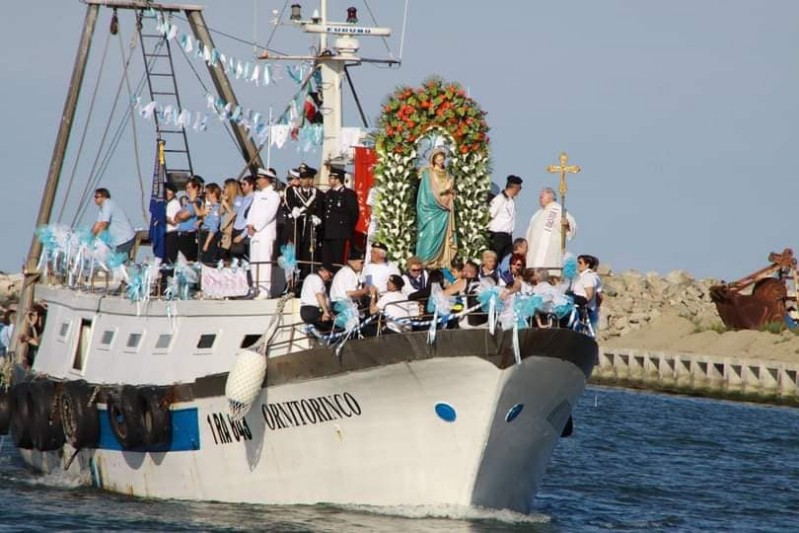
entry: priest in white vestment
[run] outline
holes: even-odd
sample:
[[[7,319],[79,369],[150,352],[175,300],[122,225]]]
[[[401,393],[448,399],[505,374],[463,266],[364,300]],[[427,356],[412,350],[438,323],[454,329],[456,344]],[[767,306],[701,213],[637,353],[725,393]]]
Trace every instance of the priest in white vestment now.
[[[562,207],[556,200],[556,192],[551,188],[547,187],[542,190],[539,196],[539,200],[541,207],[532,217],[527,230],[526,237],[528,244],[527,261],[525,265],[529,268],[550,268],[550,275],[560,276],[560,271],[553,269],[562,267],[561,241]],[[577,227],[576,222],[569,212],[566,212],[566,224],[562,226],[568,241],[575,237]]]

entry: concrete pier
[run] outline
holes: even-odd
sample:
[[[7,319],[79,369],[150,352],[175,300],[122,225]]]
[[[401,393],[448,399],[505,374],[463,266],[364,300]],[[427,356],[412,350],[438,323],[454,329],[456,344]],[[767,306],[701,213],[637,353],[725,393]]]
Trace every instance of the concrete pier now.
[[[668,392],[778,404],[799,405],[799,363],[792,363],[732,357],[624,349],[600,349],[599,360],[590,382],[597,384],[615,385]]]

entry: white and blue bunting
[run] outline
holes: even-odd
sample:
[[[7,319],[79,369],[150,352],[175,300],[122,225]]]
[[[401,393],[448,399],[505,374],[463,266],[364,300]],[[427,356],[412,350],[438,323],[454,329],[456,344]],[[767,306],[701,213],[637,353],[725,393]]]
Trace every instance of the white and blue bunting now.
[[[214,48],[205,47],[201,41],[195,39],[161,14],[151,10],[151,16],[156,18],[156,30],[168,40],[177,42],[187,55],[203,61],[213,67],[221,69],[230,77],[252,83],[258,86],[267,86],[283,79],[284,74],[298,84],[302,83],[313,67],[308,63],[294,64],[285,65],[281,64],[260,63],[229,56]]]
[[[220,122],[230,121],[240,125],[247,130],[251,139],[259,145],[269,142],[280,150],[288,140],[296,140],[298,151],[309,152],[322,145],[323,137],[323,126],[319,124],[305,124],[299,127],[293,127],[289,124],[269,124],[264,113],[234,105],[208,93],[206,97],[206,106]],[[202,132],[207,130],[209,114],[201,112],[178,108],[172,105],[164,105],[154,100],[145,104],[139,96],[133,100],[133,110],[146,120],[152,120],[155,115],[162,125]]]

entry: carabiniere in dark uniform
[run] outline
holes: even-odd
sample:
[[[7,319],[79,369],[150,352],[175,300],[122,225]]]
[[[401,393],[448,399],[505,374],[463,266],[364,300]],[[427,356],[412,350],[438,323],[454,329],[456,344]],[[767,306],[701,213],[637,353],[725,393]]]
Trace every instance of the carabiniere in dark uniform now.
[[[339,265],[344,263],[346,245],[353,238],[356,224],[359,218],[359,210],[357,196],[355,191],[344,186],[345,171],[341,168],[335,167],[330,167],[329,176],[330,189],[326,192],[323,202],[324,207],[322,259],[324,263]]]

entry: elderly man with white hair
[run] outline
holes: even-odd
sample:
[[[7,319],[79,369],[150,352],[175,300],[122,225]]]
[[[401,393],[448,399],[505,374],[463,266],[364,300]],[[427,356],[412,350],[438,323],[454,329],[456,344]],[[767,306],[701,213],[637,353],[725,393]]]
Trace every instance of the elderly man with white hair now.
[[[387,260],[387,248],[383,243],[377,242],[372,244],[370,252],[370,263],[364,266],[362,273],[362,278],[363,282],[366,287],[375,287],[379,296],[386,292],[388,279],[392,274],[400,276],[400,272],[397,266]]]
[[[561,236],[561,231],[566,232],[566,237],[569,241],[576,235],[577,223],[568,211],[565,218],[562,217],[562,207],[556,200],[556,193],[552,188],[546,187],[540,191],[539,200],[541,208],[532,217],[528,227],[526,236],[528,243],[526,267],[531,268],[545,268],[552,269],[549,274],[560,275],[559,269],[562,265]]]

